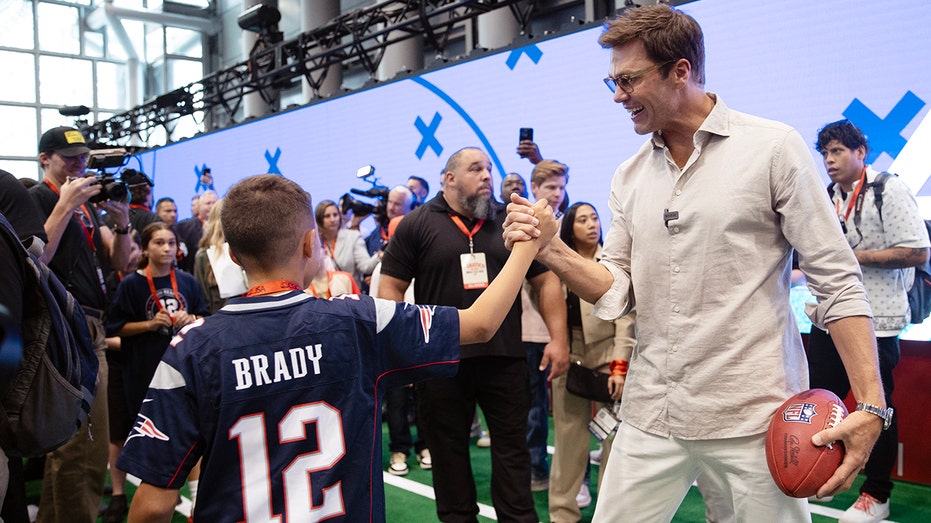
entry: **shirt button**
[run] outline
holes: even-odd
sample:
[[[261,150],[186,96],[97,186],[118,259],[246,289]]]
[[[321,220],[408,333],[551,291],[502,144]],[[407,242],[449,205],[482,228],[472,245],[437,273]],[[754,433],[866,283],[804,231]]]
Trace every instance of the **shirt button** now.
[[[679,266],[675,266],[673,270],[675,273],[679,273],[680,272],[680,268]]]
[[[679,345],[675,344],[671,346],[672,352],[677,352],[678,350],[678,346]]]
[[[680,229],[679,228],[678,226],[677,226],[673,228],[673,231],[674,233],[678,233]]]
[[[677,189],[675,192],[676,197],[677,196],[681,195],[682,191]]]
[[[676,304],[673,308],[673,311],[677,313],[680,312],[680,307],[677,305]]]
[[[677,383],[673,381],[669,381],[668,383],[668,387],[672,389],[674,389],[677,387]]]

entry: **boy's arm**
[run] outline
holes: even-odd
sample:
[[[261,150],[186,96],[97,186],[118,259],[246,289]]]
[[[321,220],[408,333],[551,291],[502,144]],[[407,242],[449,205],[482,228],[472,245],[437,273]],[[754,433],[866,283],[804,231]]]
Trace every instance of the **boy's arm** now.
[[[534,204],[535,215],[540,221],[538,227],[542,233],[539,238],[529,241],[516,242],[513,246],[511,254],[501,271],[473,304],[467,309],[459,311],[460,325],[460,344],[464,345],[487,342],[497,331],[513,304],[520,290],[527,271],[538,251],[555,233],[558,225],[546,200],[541,200]]]
[[[169,523],[172,519],[179,492],[177,489],[164,489],[142,482],[132,497],[132,501],[128,516],[128,523],[153,523],[160,522]]]

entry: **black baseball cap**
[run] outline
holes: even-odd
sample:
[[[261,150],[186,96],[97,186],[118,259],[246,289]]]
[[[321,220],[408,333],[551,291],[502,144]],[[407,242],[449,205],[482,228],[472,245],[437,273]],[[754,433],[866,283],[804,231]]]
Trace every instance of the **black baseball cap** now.
[[[59,126],[46,131],[42,136],[39,142],[39,152],[52,153],[56,153],[66,157],[72,157],[90,153],[90,150],[87,146],[83,134],[78,130],[74,128],[65,126]]]
[[[39,141],[39,153],[57,153],[63,156],[78,156],[91,152],[84,140],[84,135],[79,131],[73,127],[67,127],[63,126],[50,129],[44,133]]]
[[[150,178],[142,172],[132,169],[127,168],[122,170],[121,177],[122,181],[129,186],[146,185],[151,187],[155,185]]]

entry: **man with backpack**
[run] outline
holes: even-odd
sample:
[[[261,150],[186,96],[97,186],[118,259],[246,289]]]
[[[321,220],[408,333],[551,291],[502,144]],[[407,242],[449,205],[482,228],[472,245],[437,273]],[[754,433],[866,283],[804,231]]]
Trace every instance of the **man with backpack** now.
[[[43,133],[39,143],[39,161],[44,171],[44,180],[30,190],[30,195],[39,208],[48,238],[43,258],[83,309],[99,363],[98,391],[88,420],[69,442],[47,455],[38,522],[92,522],[96,520],[102,496],[108,456],[107,375],[104,314],[107,304],[104,279],[113,267],[124,267],[130,255],[129,220],[128,203],[111,200],[93,203],[103,186],[91,176],[84,177],[89,150],[79,129],[58,126]],[[114,227],[107,227],[98,210],[105,210]]]
[[[909,324],[911,318],[907,293],[914,279],[915,267],[924,266],[929,260],[929,237],[915,200],[908,187],[895,176],[875,171],[865,164],[868,145],[863,133],[846,119],[828,124],[820,130],[816,144],[832,182],[828,190],[847,240],[860,264],[865,288],[870,298],[878,350],[879,364],[887,408],[875,413],[885,419],[884,428],[865,467],[866,477],[857,500],[840,518],[841,523],[879,522],[889,516],[889,498],[893,484],[890,477],[897,455],[897,413],[893,413],[893,370],[900,358],[898,334]],[[851,388],[848,377],[831,337],[824,331],[813,326],[809,340],[808,357],[811,387],[831,390],[843,399]]]

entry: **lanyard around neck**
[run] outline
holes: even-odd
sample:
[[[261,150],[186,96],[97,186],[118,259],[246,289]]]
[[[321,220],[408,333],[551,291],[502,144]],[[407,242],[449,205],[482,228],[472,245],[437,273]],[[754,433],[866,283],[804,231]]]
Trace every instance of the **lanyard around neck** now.
[[[277,280],[274,281],[263,283],[250,288],[245,295],[247,297],[261,296],[291,290],[303,290],[302,287],[292,281],[286,280]]]
[[[160,310],[166,310],[159,297],[154,283],[154,279],[151,270],[151,266],[147,265],[145,268],[145,273],[148,285],[153,299]],[[172,266],[169,273],[173,297],[180,303],[179,293],[175,271]]]
[[[456,215],[450,214],[450,217],[455,224],[460,230],[464,234],[468,237],[469,241],[469,245],[470,253],[473,253],[473,245],[474,247],[473,238],[474,236],[482,226],[484,223],[484,219],[479,219],[473,227],[471,231],[468,230],[460,218]]]
[[[866,184],[866,167],[864,167],[861,173],[861,177],[848,202],[846,213],[845,212],[842,219],[845,223],[849,218],[853,210],[854,213],[854,219],[859,214],[864,196],[863,190]],[[841,217],[840,203],[838,200],[835,204],[837,216]]]

